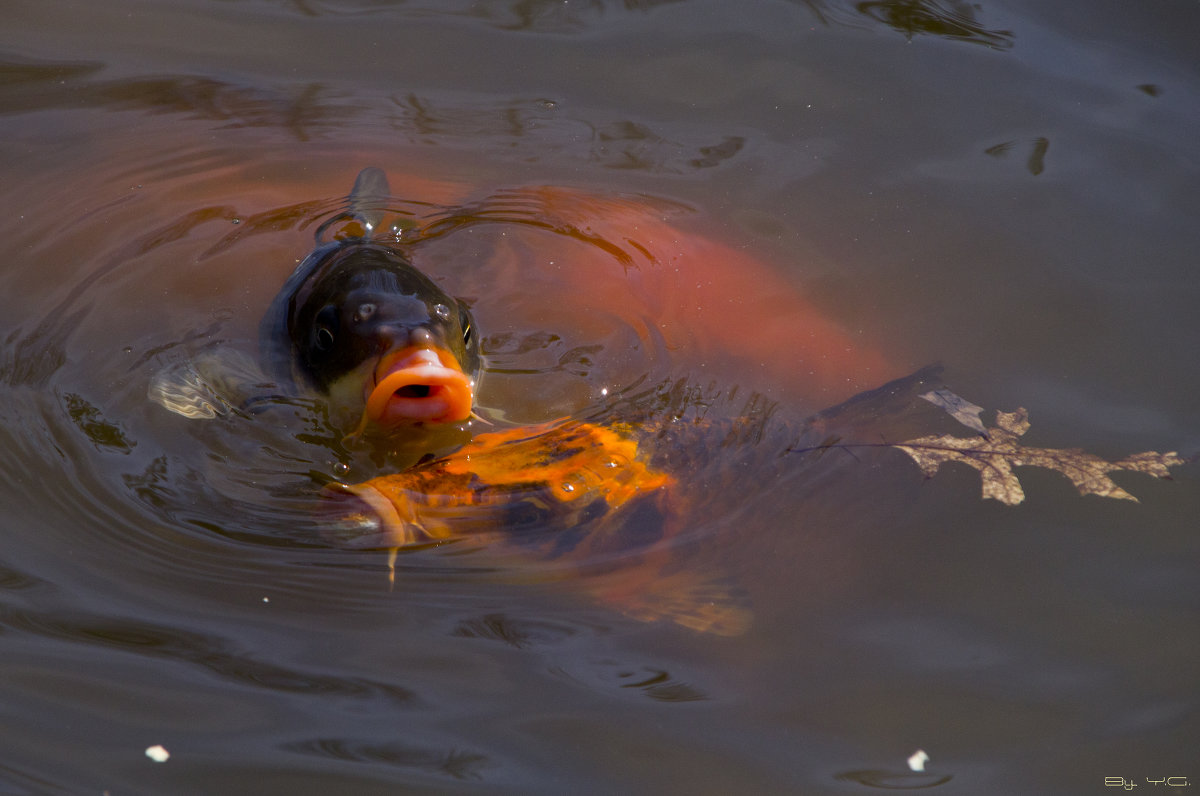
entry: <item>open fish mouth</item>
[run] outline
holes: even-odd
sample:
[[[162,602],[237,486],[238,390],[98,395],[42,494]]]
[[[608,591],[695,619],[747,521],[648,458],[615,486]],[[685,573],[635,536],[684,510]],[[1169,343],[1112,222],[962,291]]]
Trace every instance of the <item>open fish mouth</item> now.
[[[368,387],[364,419],[380,426],[392,427],[416,423],[450,423],[466,421],[472,415],[474,382],[462,370],[453,354],[442,349],[426,348],[409,348],[384,357],[376,368],[374,385]]]

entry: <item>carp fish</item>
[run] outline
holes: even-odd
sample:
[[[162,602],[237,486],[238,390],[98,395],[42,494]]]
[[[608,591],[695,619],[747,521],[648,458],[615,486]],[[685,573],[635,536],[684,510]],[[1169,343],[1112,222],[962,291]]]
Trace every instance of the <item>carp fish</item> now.
[[[450,295],[415,264],[403,230],[388,224],[390,188],[383,170],[368,167],[359,174],[344,212],[327,220],[317,232],[318,244],[286,280],[260,323],[261,366],[277,390],[314,392],[353,419],[348,436],[401,439],[448,427],[459,432],[454,448],[425,456],[414,464],[356,483],[332,482],[321,488],[319,522],[328,536],[349,547],[388,550],[391,579],[398,550],[467,542],[504,560],[568,563],[552,568],[556,578],[587,570],[583,590],[601,603],[641,620],[667,620],[694,630],[731,636],[748,625],[750,613],[723,573],[691,570],[677,558],[675,541],[688,533],[682,506],[694,505],[706,466],[754,472],[742,462],[717,461],[722,457],[781,454],[731,442],[761,436],[769,410],[719,423],[687,415],[687,408],[704,402],[649,400],[659,408],[621,406],[618,400],[603,410],[528,425],[514,424],[477,433],[477,398],[483,363],[479,331],[467,303]],[[220,413],[211,392],[197,393],[195,380],[173,378],[151,385],[151,398],[188,417]],[[843,352],[850,350],[826,324],[800,313],[797,340]],[[721,320],[713,336],[747,353],[759,334]],[[922,379],[891,384],[876,397],[886,403]],[[808,425],[808,436],[826,434],[833,413]],[[718,250],[697,266],[719,258],[736,263],[737,255]],[[334,225],[341,225],[337,239],[326,239]],[[856,410],[841,414],[852,419],[868,414]],[[678,391],[668,383],[659,392]]]

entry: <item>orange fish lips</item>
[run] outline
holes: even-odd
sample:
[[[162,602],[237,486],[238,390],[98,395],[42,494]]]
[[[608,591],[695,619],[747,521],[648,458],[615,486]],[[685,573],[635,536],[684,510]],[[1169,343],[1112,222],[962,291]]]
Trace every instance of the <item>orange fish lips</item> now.
[[[415,423],[449,423],[466,421],[472,414],[474,383],[462,370],[453,354],[442,349],[410,348],[383,358],[375,372],[375,384],[367,390],[365,419],[381,426],[392,427]]]

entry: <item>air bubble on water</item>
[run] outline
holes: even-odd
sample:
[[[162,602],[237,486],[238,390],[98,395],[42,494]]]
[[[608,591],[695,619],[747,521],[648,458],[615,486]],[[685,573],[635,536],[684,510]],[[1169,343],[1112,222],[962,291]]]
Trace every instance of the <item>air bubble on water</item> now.
[[[563,483],[562,486],[563,491],[568,493],[573,492],[575,488],[572,484],[568,483]]]
[[[130,346],[126,346],[122,348],[122,352],[125,354],[131,354],[133,350],[134,349]]]
[[[332,470],[335,475],[340,477],[348,474],[350,470],[350,466],[344,462],[335,462],[332,467]]]

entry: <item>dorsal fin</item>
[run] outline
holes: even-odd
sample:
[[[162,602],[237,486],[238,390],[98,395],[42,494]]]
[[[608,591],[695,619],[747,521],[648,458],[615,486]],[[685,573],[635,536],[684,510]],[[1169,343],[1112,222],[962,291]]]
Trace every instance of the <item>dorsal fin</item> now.
[[[365,237],[370,239],[384,217],[390,197],[390,189],[386,173],[381,169],[373,166],[362,169],[356,179],[349,198],[349,214],[365,227],[366,232]]]

